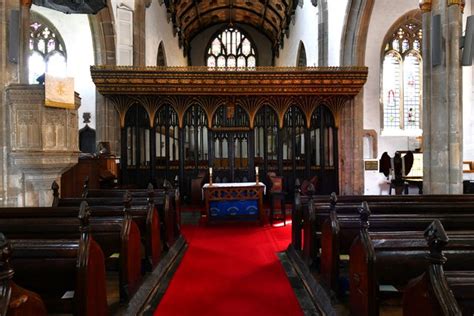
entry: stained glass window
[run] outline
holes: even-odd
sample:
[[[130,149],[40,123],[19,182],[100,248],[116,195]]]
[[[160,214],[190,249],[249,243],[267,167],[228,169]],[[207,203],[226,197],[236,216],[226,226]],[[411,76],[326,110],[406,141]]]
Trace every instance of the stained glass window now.
[[[385,48],[383,58],[382,84],[381,99],[383,106],[383,125],[385,130],[389,129],[396,130],[421,130],[422,80],[422,58],[421,53],[422,37],[421,22],[417,19],[404,19],[404,22],[388,35],[384,44]]]
[[[239,30],[233,27],[229,27],[223,31],[218,33],[211,41],[208,47],[206,57],[206,63],[207,67],[248,68],[252,68],[256,67],[256,55],[254,46],[249,38]]]
[[[29,67],[29,83],[34,84],[38,82],[35,80],[46,72],[59,76],[66,76],[67,65],[66,63],[67,57],[64,42],[59,33],[49,21],[45,18],[36,13],[32,13],[31,17],[29,46],[30,52],[28,67]]]

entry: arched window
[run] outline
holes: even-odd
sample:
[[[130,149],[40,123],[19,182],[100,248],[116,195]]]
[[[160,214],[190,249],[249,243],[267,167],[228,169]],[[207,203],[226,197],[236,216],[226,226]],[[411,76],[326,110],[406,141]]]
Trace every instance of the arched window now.
[[[301,40],[300,42],[298,52],[297,66],[300,67],[306,67],[307,65],[307,61],[305,47],[303,42]]]
[[[37,78],[47,72],[47,73],[59,76],[66,76],[67,65],[66,63],[67,57],[64,42],[59,33],[52,24],[44,17],[36,13],[32,12],[31,17],[30,32],[29,49],[30,53],[28,66],[29,68],[29,84],[35,84]]]
[[[211,40],[206,53],[206,65],[209,67],[233,67],[252,68],[257,66],[255,48],[255,46],[250,39],[241,31],[233,27],[229,27],[218,33]]]
[[[164,46],[163,42],[160,42],[158,49],[157,60],[157,66],[167,66],[167,64],[165,52]]]
[[[386,37],[384,44],[382,71],[382,94],[381,99],[383,106],[383,126],[384,132],[391,131],[397,132],[402,131],[413,132],[416,134],[421,134],[422,102],[422,57],[421,53],[422,39],[422,31],[420,17],[413,17],[404,17],[402,23],[397,24],[395,28],[390,31]]]

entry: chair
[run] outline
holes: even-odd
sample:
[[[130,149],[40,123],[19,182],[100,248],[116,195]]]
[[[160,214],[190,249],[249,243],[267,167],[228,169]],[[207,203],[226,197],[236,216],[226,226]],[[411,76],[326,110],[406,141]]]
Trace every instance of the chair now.
[[[277,176],[275,172],[268,172],[267,175],[270,181],[271,186],[269,191],[270,203],[270,222],[272,225],[274,220],[282,220],[286,227],[286,206],[285,208],[286,195],[287,195],[285,191],[283,191],[283,177]],[[275,208],[278,203],[280,206],[280,210],[281,216],[275,216]]]
[[[284,224],[285,227],[286,225],[286,208],[285,204],[286,198],[287,193],[283,191],[270,191],[270,224],[273,224],[274,219],[275,220],[282,220]],[[275,213],[275,207],[277,203],[280,205],[280,216],[276,216]]]
[[[198,173],[197,177],[192,179],[191,182],[191,201],[193,205],[197,205],[201,204],[202,198],[202,188],[204,184],[206,173],[206,172],[202,170]]]
[[[275,172],[269,172],[268,171],[267,176],[270,181],[271,186],[270,188],[270,192],[279,192],[283,191],[283,177],[277,176]]]

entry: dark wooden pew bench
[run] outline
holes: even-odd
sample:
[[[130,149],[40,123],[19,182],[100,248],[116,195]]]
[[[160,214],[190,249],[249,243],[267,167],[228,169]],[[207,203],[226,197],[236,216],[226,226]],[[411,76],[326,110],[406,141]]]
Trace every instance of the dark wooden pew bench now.
[[[154,189],[151,183],[146,190],[142,189],[131,189],[127,190],[119,189],[85,189],[83,193],[83,197],[88,198],[121,198],[127,191],[131,194],[133,199],[141,200],[146,199],[155,203],[157,207],[166,230],[165,236],[167,241],[167,247],[171,246],[180,235],[181,217],[181,207],[179,190],[170,188],[166,189]],[[164,207],[166,195],[169,197],[169,208]]]
[[[15,267],[14,280],[22,287],[27,288],[40,294],[49,312],[64,313],[72,313],[78,315],[108,315],[106,287],[104,256],[100,246],[95,241],[89,232],[88,215],[85,207],[81,207],[80,219],[75,219],[76,223],[75,228],[76,232],[75,237],[70,236],[52,239],[47,237],[49,232],[45,230],[45,236],[37,234],[28,237],[28,233],[22,233],[24,238],[17,238],[11,233],[13,229],[5,234],[11,243],[12,253],[11,265]],[[17,229],[19,230],[29,226],[26,222]],[[61,229],[53,229],[54,234]]]
[[[424,232],[427,239],[430,253],[426,258],[428,265],[425,272],[420,276],[410,281],[404,291],[403,296],[403,309],[404,315],[460,315],[469,316],[474,315],[474,267],[470,267],[469,271],[446,271],[444,266],[447,259],[443,253],[446,246],[450,242],[449,237],[450,234],[445,232],[443,227],[440,222],[436,221]]]
[[[142,278],[141,263],[141,235],[138,227],[129,214],[121,212],[122,216],[98,216],[90,218],[90,233],[101,248],[105,257],[106,268],[119,272],[119,279],[120,301],[127,301],[139,287]],[[76,238],[79,234],[79,220],[72,214],[77,213],[78,208],[58,208],[40,207],[38,208],[0,208],[0,230],[10,239],[33,239],[46,238],[51,239]]]
[[[421,231],[430,224],[433,220],[437,219],[444,223],[445,228],[451,231],[464,230],[468,230],[474,227],[474,205],[469,208],[444,207],[440,205],[435,206],[423,204],[419,205],[407,205],[397,213],[397,207],[389,206],[385,209],[377,205],[369,210],[375,209],[378,213],[370,215],[370,233],[381,232],[416,231]],[[359,214],[337,214],[333,211],[323,225],[321,236],[321,249],[320,266],[321,280],[332,289],[337,291],[339,276],[340,255],[349,255],[350,248],[355,239],[359,234],[361,222]],[[364,207],[369,208],[366,203]]]
[[[321,212],[325,207],[326,211],[322,213],[329,213],[330,209],[341,206],[342,203],[355,204],[359,204],[365,201],[372,203],[420,203],[453,202],[457,203],[461,202],[470,203],[474,203],[474,195],[397,195],[393,196],[387,195],[346,195],[338,196],[334,193],[330,195],[312,195],[308,196],[302,195],[298,187],[296,187],[295,196],[293,204],[292,221],[292,246],[297,250],[302,250],[302,244],[303,234],[308,234],[303,232],[303,224],[310,225],[307,221],[310,215],[308,209],[311,200],[314,206],[313,211]],[[325,217],[311,225],[316,225],[313,230],[320,232],[320,228],[325,219]],[[306,260],[314,255],[313,251],[311,256],[307,253],[311,248],[304,249]]]
[[[360,235],[356,239],[350,249],[349,277],[350,295],[350,306],[352,315],[378,315],[381,297],[379,289],[379,285],[390,285],[402,291],[411,279],[418,276],[424,272],[428,265],[426,258],[430,252],[423,232],[399,232],[395,234],[391,232],[372,234],[368,231],[368,222],[361,228]],[[462,271],[471,269],[474,264],[474,236],[473,231],[449,231],[450,241],[444,252],[448,260],[445,269]]]
[[[44,302],[38,294],[23,288],[19,286],[13,281],[14,271],[10,263],[11,261],[11,244],[1,232],[0,235],[0,288],[2,289],[0,292],[0,315],[19,316],[43,316],[47,315],[47,311]]]
[[[330,221],[333,230],[337,229],[334,223],[335,216],[331,217],[331,212],[335,212],[338,217],[345,216],[352,216],[357,217],[361,203],[339,203],[333,207],[326,204],[315,204],[311,207],[308,207],[303,214],[304,223],[303,226],[303,257],[309,262],[316,257],[321,247],[321,242],[323,226],[326,221]],[[377,214],[393,214],[395,217],[398,214],[409,214],[421,212],[442,213],[446,212],[467,213],[474,213],[474,202],[464,201],[457,202],[451,201],[425,201],[421,202],[401,201],[383,201],[379,202],[368,202],[372,213]]]
[[[59,198],[59,187],[54,181],[52,186],[53,194],[53,202],[52,206],[59,206],[63,207],[70,206],[76,207],[81,201],[86,200],[90,206],[122,206],[124,193],[128,192],[132,197],[132,207],[144,207],[150,204],[154,205],[159,216],[160,222],[160,231],[162,244],[165,250],[172,246],[180,234],[179,217],[177,209],[173,206],[179,205],[179,191],[175,190],[167,194],[162,190],[117,190],[113,189],[103,190],[97,190],[85,191],[84,196],[95,195],[94,197],[80,198]],[[172,202],[171,197],[177,197],[178,202]]]

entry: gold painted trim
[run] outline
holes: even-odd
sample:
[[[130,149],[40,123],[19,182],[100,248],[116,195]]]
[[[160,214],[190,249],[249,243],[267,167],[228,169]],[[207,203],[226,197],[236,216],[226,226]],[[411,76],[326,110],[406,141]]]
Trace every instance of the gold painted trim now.
[[[423,13],[430,12],[431,12],[432,8],[432,1],[430,0],[420,0],[419,2],[419,6],[421,10]]]

